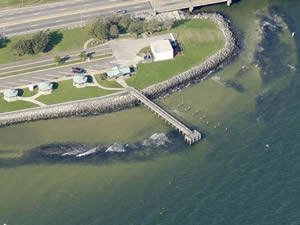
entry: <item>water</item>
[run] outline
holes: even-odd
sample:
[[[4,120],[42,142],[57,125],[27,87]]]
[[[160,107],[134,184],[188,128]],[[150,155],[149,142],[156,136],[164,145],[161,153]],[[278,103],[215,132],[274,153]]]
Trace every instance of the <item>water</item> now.
[[[77,224],[148,225],[214,224],[218,225],[239,224],[259,225],[278,224],[300,225],[300,205],[299,201],[300,179],[298,175],[300,170],[300,127],[300,77],[300,26],[299,21],[300,0],[242,0],[228,8],[223,5],[213,6],[202,10],[225,12],[231,19],[242,39],[242,49],[238,58],[231,64],[215,75],[215,78],[193,86],[159,101],[161,105],[166,106],[186,122],[195,126],[205,134],[205,139],[191,147],[184,145],[181,137],[142,107],[113,114],[87,118],[72,118],[23,124],[0,129],[0,224],[50,225],[55,224]],[[99,153],[86,157],[62,159],[56,156],[46,156],[37,151],[40,145],[54,144],[47,148],[77,143],[87,150],[91,147],[115,143],[135,145],[137,149],[130,152],[104,156]],[[141,146],[142,141],[153,134],[165,132],[172,143],[165,146]],[[177,105],[183,101],[192,108],[188,111]]]

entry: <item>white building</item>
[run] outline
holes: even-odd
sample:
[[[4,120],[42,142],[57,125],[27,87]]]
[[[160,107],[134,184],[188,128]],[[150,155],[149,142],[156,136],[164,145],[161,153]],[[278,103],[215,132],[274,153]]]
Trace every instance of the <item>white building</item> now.
[[[152,42],[150,46],[151,50],[153,55],[154,61],[160,61],[164,60],[173,59],[174,57],[174,50],[169,40],[157,40],[159,41]]]

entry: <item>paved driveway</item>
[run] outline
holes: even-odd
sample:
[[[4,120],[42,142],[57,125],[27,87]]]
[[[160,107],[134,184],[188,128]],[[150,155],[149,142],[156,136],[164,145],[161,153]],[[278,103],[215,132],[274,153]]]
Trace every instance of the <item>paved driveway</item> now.
[[[143,48],[149,46],[151,42],[158,40],[168,39],[172,39],[172,38],[171,34],[164,34],[166,35],[161,35],[140,39],[124,39],[112,41],[110,43],[111,48],[114,56],[115,56],[117,63],[124,66],[129,66],[138,63],[142,58],[137,56],[137,53]]]

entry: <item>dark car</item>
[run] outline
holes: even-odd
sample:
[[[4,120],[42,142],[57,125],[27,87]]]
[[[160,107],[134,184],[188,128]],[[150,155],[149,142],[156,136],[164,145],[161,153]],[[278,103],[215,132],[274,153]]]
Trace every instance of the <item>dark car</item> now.
[[[86,70],[82,68],[76,67],[72,67],[72,72],[75,73],[86,73]]]
[[[118,9],[120,10],[116,10],[115,13],[120,14],[126,14],[127,12],[127,10],[123,9]]]

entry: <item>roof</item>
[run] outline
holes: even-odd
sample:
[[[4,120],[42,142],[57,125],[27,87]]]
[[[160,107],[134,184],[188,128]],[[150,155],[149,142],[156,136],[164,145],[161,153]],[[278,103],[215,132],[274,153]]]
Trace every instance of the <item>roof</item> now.
[[[11,97],[15,97],[18,96],[18,90],[14,89],[6,89],[4,92],[4,97],[9,97],[7,98]]]
[[[38,87],[40,91],[47,91],[52,90],[53,86],[53,84],[48,82],[42,82],[40,83],[39,83]]]
[[[77,84],[83,84],[87,83],[88,77],[84,75],[75,75],[73,78],[73,82]]]
[[[157,40],[159,41],[152,42],[151,45],[151,49],[153,52],[154,53],[159,53],[171,51],[173,52],[173,48],[169,40]]]
[[[128,74],[131,72],[129,67],[121,67],[123,68],[117,67],[113,67],[111,70],[107,71],[107,76],[110,77],[115,77]]]

